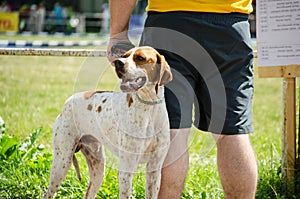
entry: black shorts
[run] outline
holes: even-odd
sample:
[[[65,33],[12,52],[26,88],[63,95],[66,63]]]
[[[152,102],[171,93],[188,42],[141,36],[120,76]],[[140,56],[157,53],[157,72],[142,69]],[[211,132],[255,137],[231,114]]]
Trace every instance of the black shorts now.
[[[239,13],[222,14],[210,13],[186,12],[168,12],[164,13],[154,12],[149,12],[145,24],[140,46],[148,45],[154,47],[164,56],[172,69],[173,77],[173,81],[166,85],[165,94],[171,129],[188,128],[193,124],[201,130],[221,134],[243,134],[253,132],[252,121],[253,74],[253,53],[250,36],[248,19],[248,15]]]

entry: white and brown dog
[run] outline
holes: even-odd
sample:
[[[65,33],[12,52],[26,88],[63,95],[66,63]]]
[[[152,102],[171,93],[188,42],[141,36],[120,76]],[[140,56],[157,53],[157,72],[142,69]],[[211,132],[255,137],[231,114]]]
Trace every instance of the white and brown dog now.
[[[120,158],[119,173],[119,178],[120,198],[130,198],[134,172],[139,164],[146,163],[146,198],[157,198],[158,192],[160,187],[161,169],[169,147],[169,126],[168,117],[164,100],[164,92],[163,85],[172,80],[172,75],[169,67],[163,56],[151,47],[138,47],[132,49],[127,52],[120,58],[114,61],[115,69],[116,73],[121,80],[120,89],[124,92],[91,92],[77,93],[68,99],[65,104],[61,113],[56,120],[53,131],[53,145],[54,149],[52,166],[49,186],[44,198],[52,198],[55,192],[66,175],[73,161],[79,178],[80,176],[78,165],[74,154],[80,150],[84,155],[88,165],[90,177],[89,185],[84,198],[94,198],[100,187],[104,176],[104,167],[105,159],[102,146],[106,146],[109,150]]]

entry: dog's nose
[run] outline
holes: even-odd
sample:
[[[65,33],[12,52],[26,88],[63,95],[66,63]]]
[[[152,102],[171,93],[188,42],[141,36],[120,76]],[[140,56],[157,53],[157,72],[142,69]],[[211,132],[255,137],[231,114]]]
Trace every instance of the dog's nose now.
[[[122,78],[125,73],[125,63],[122,59],[118,59],[114,61],[115,70],[118,77],[121,78]]]
[[[114,61],[114,66],[115,64],[116,69],[120,69],[124,67],[125,63],[121,60],[118,59]]]

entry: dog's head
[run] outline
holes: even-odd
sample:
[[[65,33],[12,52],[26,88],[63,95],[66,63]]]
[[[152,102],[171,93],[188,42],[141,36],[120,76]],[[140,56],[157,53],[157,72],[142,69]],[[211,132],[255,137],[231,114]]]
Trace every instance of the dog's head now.
[[[157,93],[159,86],[164,85],[172,80],[172,76],[170,68],[164,57],[157,52],[154,48],[146,46],[143,47],[138,47],[131,49],[125,53],[122,57],[115,60],[114,63],[116,73],[118,77],[122,80],[120,88],[123,92],[135,92],[140,89],[147,86],[154,85]]]

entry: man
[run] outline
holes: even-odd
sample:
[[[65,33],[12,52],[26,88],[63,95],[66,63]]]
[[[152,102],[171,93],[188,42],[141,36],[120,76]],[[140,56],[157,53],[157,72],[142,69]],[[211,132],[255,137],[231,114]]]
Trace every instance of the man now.
[[[201,130],[212,132],[216,141],[217,149],[218,170],[226,198],[237,198],[248,199],[255,197],[257,181],[257,167],[254,153],[250,143],[248,134],[253,131],[252,124],[253,69],[253,52],[251,47],[248,20],[248,14],[252,11],[251,0],[212,0],[148,0],[148,15],[140,45],[150,45],[159,50],[165,57],[172,69],[174,80],[167,86],[165,94],[171,129],[171,145],[162,172],[162,180],[159,198],[166,199],[170,198],[175,199],[181,197],[189,162],[187,141],[192,123],[192,111],[194,102],[195,118],[194,124]],[[111,20],[110,29],[110,43],[108,47],[108,57],[111,62],[115,58],[111,48],[116,43],[130,44],[127,33],[130,16],[136,4],[136,0],[111,0],[110,5]]]

